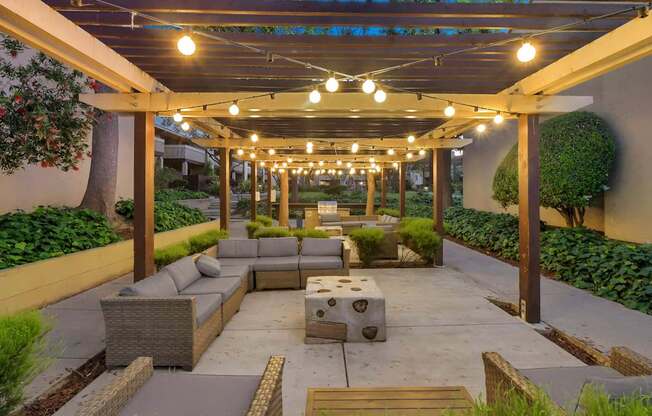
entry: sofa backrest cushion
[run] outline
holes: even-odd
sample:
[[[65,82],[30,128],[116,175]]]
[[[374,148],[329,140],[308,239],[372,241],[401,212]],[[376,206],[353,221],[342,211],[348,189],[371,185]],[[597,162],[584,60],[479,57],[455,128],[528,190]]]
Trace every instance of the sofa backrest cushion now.
[[[167,270],[175,284],[178,291],[181,291],[198,279],[201,278],[201,274],[196,266],[192,256],[187,256],[166,266],[163,270]]]
[[[338,213],[323,213],[325,214],[320,214],[320,221],[323,222],[339,222],[340,220],[340,214]]]
[[[124,288],[118,293],[123,296],[163,297],[169,297],[178,295],[178,291],[174,282],[168,271],[164,269],[149,277]]]
[[[305,256],[342,256],[342,241],[338,239],[312,238],[305,237],[302,242],[301,254]]]
[[[254,258],[258,256],[258,240],[254,239],[230,239],[226,240],[220,240],[218,247],[218,258]]]
[[[197,259],[195,263],[197,268],[201,274],[207,277],[220,277],[221,273],[221,265],[220,261],[212,257],[202,254]]]
[[[258,240],[258,253],[259,257],[279,257],[294,256],[298,255],[298,239],[295,237],[283,237],[279,238],[262,238]]]

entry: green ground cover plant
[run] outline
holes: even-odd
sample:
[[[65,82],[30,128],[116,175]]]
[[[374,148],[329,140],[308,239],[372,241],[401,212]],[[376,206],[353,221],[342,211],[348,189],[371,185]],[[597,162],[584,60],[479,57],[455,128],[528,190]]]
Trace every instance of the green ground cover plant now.
[[[379,250],[384,238],[384,232],[381,228],[363,227],[352,231],[349,235],[350,240],[355,244],[358,255],[362,263],[365,267],[370,265],[377,257]]]
[[[602,297],[621,303],[630,308],[652,315],[652,245],[630,243],[609,239],[594,231],[582,227],[568,228],[554,228],[542,226],[541,239],[541,265],[544,270],[555,275],[560,279],[576,287],[588,290]],[[456,207],[446,209],[444,225],[448,234],[472,246],[490,251],[501,257],[514,261],[518,260],[518,217],[508,214],[497,214]]]
[[[400,217],[400,212],[398,209],[390,208],[379,208],[375,211],[377,215],[388,215],[394,217]]]
[[[10,315],[0,316],[0,416],[6,416],[12,413],[24,401],[24,389],[32,379],[47,366],[48,361],[45,357],[44,350],[46,345],[45,335],[51,327],[38,312],[34,311]]]
[[[51,258],[113,243],[121,240],[104,216],[91,210],[83,209],[48,207],[39,207],[29,214],[21,211],[0,215],[0,269],[10,268],[18,265]]]
[[[168,231],[209,221],[208,219],[199,209],[187,207],[173,201],[155,201],[154,213],[155,217],[155,231],[158,232]],[[115,206],[115,211],[126,219],[133,220],[134,201],[130,199],[125,199],[117,202]]]
[[[262,238],[283,237],[288,237],[292,236],[289,230],[285,228],[279,227],[261,227],[253,234],[253,238],[258,239]]]
[[[298,229],[292,229],[291,232],[292,236],[297,237],[298,240],[301,241],[305,238],[329,238],[328,232],[321,230],[296,228]]]
[[[172,201],[192,199],[204,199],[209,198],[209,194],[199,191],[195,191],[179,188],[177,189],[163,189],[155,191],[155,201]]]

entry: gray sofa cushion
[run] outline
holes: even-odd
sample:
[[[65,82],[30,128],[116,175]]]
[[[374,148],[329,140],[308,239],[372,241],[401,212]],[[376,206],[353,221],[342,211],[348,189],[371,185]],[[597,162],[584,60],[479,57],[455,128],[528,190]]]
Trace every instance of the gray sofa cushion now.
[[[598,366],[582,366],[580,367],[562,367],[527,369],[519,369],[519,372],[527,378],[533,383],[541,388],[547,393],[551,400],[571,414],[575,411],[580,394],[586,379],[592,377],[624,377],[613,368]]]
[[[221,307],[222,303],[222,296],[219,294],[202,294],[193,296],[195,298],[196,316],[197,325],[200,326],[214,314]],[[209,280],[215,280],[214,278]]]
[[[226,240],[220,240],[218,247],[218,258],[233,258],[252,257],[254,258],[258,256],[258,241],[255,239],[230,239]]]
[[[134,395],[120,411],[119,416],[149,415],[166,416],[197,415],[241,416],[246,414],[250,407],[260,381],[261,376],[222,375],[209,375],[180,372],[169,373],[156,371],[152,376]]]
[[[298,239],[295,237],[282,237],[280,238],[260,238],[258,244],[258,257],[275,257],[298,256]]]
[[[340,269],[344,266],[340,256],[307,256],[301,255],[299,265],[300,270],[330,269]]]
[[[254,266],[254,271],[297,271],[299,262],[299,256],[288,256],[286,257],[259,257]]]
[[[252,270],[253,270],[253,264],[257,261],[257,256],[252,258],[220,258],[220,262],[222,267],[222,273],[224,273],[224,269],[231,266],[245,266]]]
[[[342,252],[342,241],[338,239],[305,238],[302,240],[301,256],[341,256]]]
[[[163,297],[177,296],[178,292],[175,284],[168,272],[164,269],[159,272],[149,277],[124,288],[118,293],[123,296]]]
[[[166,266],[163,270],[166,270],[170,275],[176,286],[178,291],[181,291],[201,277],[201,274],[197,268],[193,259],[190,255]]]
[[[584,388],[591,385],[598,389],[604,389],[604,392],[612,399],[617,399],[626,396],[630,396],[634,394],[648,396],[649,403],[652,404],[652,376],[635,376],[614,378],[610,377],[594,377],[588,377],[585,381]]]
[[[341,218],[339,214],[337,213],[325,213],[319,215],[321,223],[328,222],[339,222]]]
[[[220,277],[221,271],[221,265],[220,261],[216,259],[206,255],[202,254],[198,258],[195,263],[196,267],[202,275],[210,277]]]
[[[223,266],[222,271],[221,278],[239,278],[243,282],[248,282],[248,278],[251,273],[251,266],[247,265],[231,265],[229,266]]]
[[[242,280],[238,277],[233,277],[227,278],[222,277],[218,278],[201,278],[189,286],[180,293],[182,295],[195,295],[218,294],[222,294],[222,299],[225,303],[233,295],[242,284]]]

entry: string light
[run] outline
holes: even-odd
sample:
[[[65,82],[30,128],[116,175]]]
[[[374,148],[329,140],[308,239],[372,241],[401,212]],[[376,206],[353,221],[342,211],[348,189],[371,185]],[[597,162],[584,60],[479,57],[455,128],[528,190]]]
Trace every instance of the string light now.
[[[398,168],[399,166],[398,162],[393,162],[392,165],[394,168]]]
[[[352,163],[351,162],[347,162],[346,166],[347,168],[351,168],[352,167]]]
[[[296,175],[297,171],[298,170],[294,169],[290,172],[294,175]]]
[[[321,100],[321,95],[318,89],[316,88],[310,92],[309,97],[309,101],[314,104],[316,104],[320,102]]]
[[[391,148],[387,150],[387,154],[391,156],[395,154],[395,150],[392,148]]]
[[[355,172],[355,168],[350,168],[349,173],[349,174],[354,175],[355,175],[356,171]]]
[[[342,161],[341,160],[337,160],[336,163],[337,166],[341,166],[342,165]]]
[[[259,164],[259,166],[264,167],[265,165],[265,161],[260,161]]]
[[[476,131],[479,133],[482,133],[486,131],[486,125],[484,124],[480,124],[476,127]]]
[[[237,149],[237,154],[238,156],[242,156],[244,153],[243,149]]]
[[[275,149],[271,148],[268,151],[268,153],[270,156],[275,155],[276,152]]]
[[[306,152],[310,154],[313,153],[313,143],[311,142],[307,142],[306,145]]]
[[[372,79],[368,79],[363,82],[362,87],[363,92],[367,94],[370,94],[374,92],[376,88],[374,81]]]
[[[330,93],[336,92],[339,88],[339,83],[332,73],[331,74],[325,84],[327,91],[332,92]]]
[[[413,143],[415,140],[415,136],[413,135],[409,135],[407,138],[408,143]]]
[[[284,173],[285,171],[285,169],[281,168],[280,170],[279,168],[279,173]]]
[[[456,112],[455,108],[450,101],[448,105],[444,110],[444,115],[449,118],[454,116]]]
[[[286,162],[282,162],[282,167],[286,168],[288,165],[288,163]]]
[[[293,162],[293,159],[290,157],[287,158],[287,163],[290,164]]]
[[[308,162],[310,163],[308,164],[311,169],[314,165],[314,162],[310,161],[312,162]]]
[[[369,160],[369,162],[373,164],[374,162],[375,164],[375,159],[374,157],[370,157]]]
[[[426,153],[427,152],[423,149],[420,149],[418,153],[419,153],[420,156],[424,156]]]
[[[364,175],[365,174],[365,170],[363,169],[361,169],[360,172],[361,175]]]
[[[184,131],[188,131],[190,128],[190,127],[189,123],[184,121],[181,125],[182,130]]]
[[[236,101],[234,101],[231,105],[228,110],[229,112],[232,116],[236,116],[239,114],[240,110],[238,106]]]
[[[323,166],[324,165],[324,161],[322,160],[321,159],[318,163],[319,166]]]
[[[308,175],[309,172],[306,170],[304,170],[303,173],[303,175]]]
[[[499,113],[495,115],[493,120],[495,124],[500,124],[504,121],[504,117]]]
[[[341,176],[343,174],[342,170],[338,170],[337,173],[338,176]]]
[[[351,147],[351,152],[353,153],[357,153],[359,149],[359,144],[356,142],[354,142]]]
[[[182,121],[183,119],[183,115],[178,111],[176,112],[175,112],[173,116],[173,120],[178,123]]]
[[[521,62],[526,63],[532,61],[536,56],[536,50],[534,46],[528,41],[524,41],[522,45],[517,52],[517,59]]]
[[[257,134],[255,133],[253,133],[252,135],[251,133],[250,140],[254,143],[258,142],[259,138]]]
[[[374,100],[378,103],[382,103],[386,101],[387,95],[382,89],[377,89],[375,93],[374,94]]]
[[[256,154],[253,152],[252,151],[249,155],[250,159],[254,159],[256,158]]]
[[[407,159],[411,159],[413,158],[413,154],[412,152],[408,152],[407,154],[406,152],[406,157]]]
[[[186,34],[179,39],[177,43],[177,47],[180,53],[186,56],[190,56],[194,54],[196,50],[196,46],[194,41],[190,36]]]

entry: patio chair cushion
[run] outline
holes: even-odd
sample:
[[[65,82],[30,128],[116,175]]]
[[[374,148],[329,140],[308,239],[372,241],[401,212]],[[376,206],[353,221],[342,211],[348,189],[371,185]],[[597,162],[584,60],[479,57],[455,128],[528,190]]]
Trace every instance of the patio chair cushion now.
[[[244,265],[231,265],[222,267],[221,278],[239,278],[242,282],[246,282],[251,270],[251,266],[246,264]]]
[[[299,262],[299,256],[287,256],[285,257],[259,257],[254,266],[254,270],[258,272],[261,271],[297,271]]]
[[[195,298],[196,316],[196,321],[198,326],[200,326],[205,322],[221,307],[222,303],[222,295],[218,293],[213,293],[211,294],[199,294],[192,296]],[[215,280],[214,278],[209,280]]]
[[[321,223],[328,222],[338,222],[342,219],[341,218],[339,213],[324,213],[319,215]]]
[[[593,377],[624,377],[612,368],[600,366],[582,366],[580,367],[561,367],[526,369],[519,369],[518,371],[536,385],[543,389],[554,403],[565,409],[571,414],[575,411],[580,394],[586,379]]]
[[[298,256],[298,239],[295,237],[282,237],[280,238],[260,238],[258,244],[258,257],[275,257]]]
[[[187,256],[166,266],[163,270],[167,270],[175,284],[179,292],[201,277],[201,274],[197,268],[193,259],[192,256]]]
[[[155,297],[164,297],[177,296],[178,294],[177,288],[169,273],[164,269],[149,277],[124,288],[118,293],[122,296],[132,296]]]
[[[216,259],[206,255],[201,254],[198,258],[195,263],[197,268],[202,275],[209,277],[220,277],[221,273],[221,265],[220,261]]]
[[[230,239],[226,240],[220,240],[218,247],[218,258],[242,258],[247,257],[254,258],[258,256],[258,241],[255,239]]]
[[[207,375],[176,372],[172,373],[155,372],[152,376],[135,394],[118,414],[122,416],[147,415],[168,416],[191,415],[241,416],[247,413],[260,382],[261,376],[219,375]]]
[[[219,278],[205,278],[205,277],[197,280],[181,292],[179,293],[182,295],[195,295],[218,294],[222,295],[222,300],[227,302],[242,284],[242,280],[238,277],[233,277],[227,278],[223,277]]]
[[[342,241],[338,239],[309,238],[308,238],[304,238],[302,243],[301,254],[303,256],[341,256],[342,252]]]
[[[639,376],[621,377],[623,376],[617,378],[607,377],[588,377],[585,381],[583,390],[590,385],[592,385],[599,389],[604,389],[604,392],[612,399],[617,399],[625,396],[629,396],[635,394],[648,396],[648,402],[652,405],[652,376]]]
[[[340,269],[344,266],[340,256],[307,256],[301,255],[299,263],[299,268],[302,270],[331,269]]]

